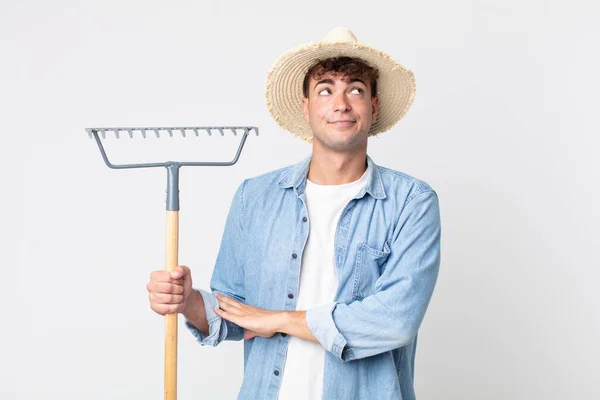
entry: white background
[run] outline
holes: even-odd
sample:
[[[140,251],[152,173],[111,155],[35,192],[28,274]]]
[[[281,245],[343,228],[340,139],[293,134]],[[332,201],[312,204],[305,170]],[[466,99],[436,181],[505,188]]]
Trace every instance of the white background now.
[[[192,267],[195,285],[207,289],[232,194],[243,179],[299,161],[310,153],[310,146],[279,128],[266,111],[263,88],[267,71],[283,50],[321,38],[334,26],[349,26],[361,42],[382,49],[416,74],[416,101],[406,117],[391,131],[370,142],[369,153],[378,164],[400,170],[428,182],[438,192],[442,210],[442,262],[438,284],[420,332],[415,381],[418,399],[597,399],[600,325],[599,256],[599,99],[598,4],[590,1],[438,1],[400,2],[239,2],[145,1],[82,2],[2,1],[0,8],[0,148],[2,195],[0,199],[1,270],[0,399],[162,399],[164,320],[150,310],[145,287],[150,271],[164,267],[164,192],[167,174],[162,169],[115,171],[106,167],[83,128],[100,126],[257,125],[262,135],[249,138],[240,162],[233,167],[182,169],[180,262]],[[180,320],[179,399],[234,399],[238,392],[243,370],[242,342],[227,342],[216,348],[197,345]]]

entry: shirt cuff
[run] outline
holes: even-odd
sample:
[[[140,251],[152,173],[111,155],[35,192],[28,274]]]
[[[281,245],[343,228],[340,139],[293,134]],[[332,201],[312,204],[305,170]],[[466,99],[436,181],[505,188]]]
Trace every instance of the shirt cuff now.
[[[333,354],[338,360],[346,361],[354,357],[352,353],[349,349],[343,350],[347,343],[343,335],[338,330],[334,322],[332,314],[337,304],[334,302],[306,310],[306,321],[309,329],[313,335],[327,351]]]
[[[207,321],[209,325],[209,334],[207,335],[191,324],[187,318],[185,318],[185,324],[192,334],[201,345],[217,346],[227,335],[227,325],[222,322],[222,318],[215,313],[214,308],[219,307],[219,302],[215,295],[201,289],[194,289],[201,294],[204,302]]]

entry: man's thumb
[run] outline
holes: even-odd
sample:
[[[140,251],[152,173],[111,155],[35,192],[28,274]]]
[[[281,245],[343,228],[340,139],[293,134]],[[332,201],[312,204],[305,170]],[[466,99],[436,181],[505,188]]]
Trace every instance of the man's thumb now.
[[[256,332],[255,332],[251,330],[246,330],[244,334],[244,340],[248,340],[252,339],[257,336]]]
[[[176,271],[180,271],[180,278],[189,278],[189,277],[191,274],[190,268],[184,265],[180,265],[175,269],[174,273]]]

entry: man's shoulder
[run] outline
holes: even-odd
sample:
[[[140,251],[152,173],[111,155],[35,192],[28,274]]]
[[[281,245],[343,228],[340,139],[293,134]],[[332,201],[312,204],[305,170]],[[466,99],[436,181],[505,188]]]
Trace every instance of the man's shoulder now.
[[[246,178],[241,184],[244,193],[253,196],[258,196],[263,195],[268,196],[273,194],[273,191],[278,191],[282,189],[280,185],[284,177],[286,177],[294,166],[294,164],[282,167],[257,175]]]
[[[287,174],[294,165],[288,165],[283,167],[272,170],[246,179],[246,185],[253,187],[269,187],[273,184],[277,185]]]
[[[407,202],[417,195],[428,192],[436,193],[432,186],[424,180],[404,172],[387,167],[377,165],[387,196],[392,195],[403,197]]]

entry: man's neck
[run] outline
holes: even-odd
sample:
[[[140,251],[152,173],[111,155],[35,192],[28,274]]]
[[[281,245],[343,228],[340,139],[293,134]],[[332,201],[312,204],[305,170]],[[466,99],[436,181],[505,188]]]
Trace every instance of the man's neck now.
[[[367,168],[366,153],[366,148],[356,153],[339,153],[329,152],[313,151],[308,173],[308,178],[311,182],[322,185],[339,185],[353,182],[361,178]]]

